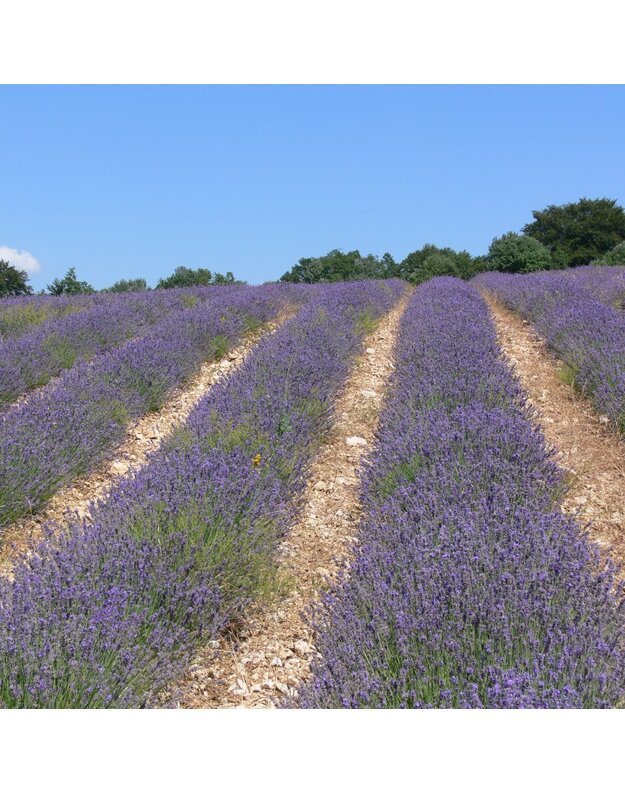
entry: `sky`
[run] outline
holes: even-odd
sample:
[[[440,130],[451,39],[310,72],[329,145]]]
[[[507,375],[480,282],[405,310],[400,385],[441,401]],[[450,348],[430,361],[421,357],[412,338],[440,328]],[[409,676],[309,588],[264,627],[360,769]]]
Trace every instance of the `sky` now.
[[[388,251],[398,260],[427,243],[484,254],[493,238],[532,221],[531,212],[552,204],[607,196],[625,204],[625,86],[5,86],[0,88],[0,256],[27,270],[36,290],[75,266],[78,277],[101,289],[121,278],[143,277],[152,285],[181,265],[232,273],[254,284],[277,278],[302,257],[318,256],[336,248],[380,255]]]

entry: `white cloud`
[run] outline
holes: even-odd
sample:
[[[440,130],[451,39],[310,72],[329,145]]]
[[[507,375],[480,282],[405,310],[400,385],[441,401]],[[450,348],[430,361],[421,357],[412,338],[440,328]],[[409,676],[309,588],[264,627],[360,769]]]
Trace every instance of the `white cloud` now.
[[[19,270],[23,270],[30,274],[36,273],[41,270],[41,266],[37,259],[28,251],[15,249],[5,246],[0,246],[0,260],[4,260]]]

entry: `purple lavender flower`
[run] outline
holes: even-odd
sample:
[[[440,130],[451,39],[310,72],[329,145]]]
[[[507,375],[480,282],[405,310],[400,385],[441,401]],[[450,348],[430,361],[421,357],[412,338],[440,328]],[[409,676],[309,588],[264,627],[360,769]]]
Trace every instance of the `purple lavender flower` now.
[[[21,395],[36,387],[44,385],[53,377],[79,363],[116,348],[133,338],[146,333],[153,326],[162,322],[167,316],[182,312],[197,303],[218,296],[218,287],[191,290],[164,290],[134,294],[110,296],[108,300],[43,323],[28,333],[0,344],[0,410],[4,410]],[[28,306],[37,309],[38,304],[31,302]]]
[[[307,467],[329,425],[333,401],[362,342],[365,319],[378,317],[393,305],[405,285],[398,281],[326,285],[302,290],[309,302],[275,334],[262,340],[241,368],[206,395],[185,424],[134,478],[124,481],[106,502],[94,508],[92,527],[76,521],[57,539],[46,539],[35,556],[16,568],[14,582],[0,581],[0,703],[6,707],[138,707],[151,703],[157,690],[184,670],[198,646],[236,616],[271,572],[276,545],[292,521],[306,477]],[[283,296],[283,286],[257,289],[274,291]]]
[[[490,291],[505,304],[532,322],[538,332],[567,366],[564,374],[569,381],[590,397],[599,412],[608,416],[620,431],[625,432],[625,314],[613,308],[608,296],[617,294],[615,283],[622,280],[622,268],[597,267],[578,269],[584,272],[576,276],[574,271],[544,273],[519,276],[490,273],[481,275],[475,279],[476,284]],[[589,284],[600,276],[603,280],[602,301],[594,299]]]
[[[122,438],[129,419],[159,408],[171,390],[193,374],[203,362],[223,354],[246,330],[275,316],[286,300],[296,296],[298,288],[269,285],[265,287],[213,288],[209,296],[192,308],[170,315],[152,327],[145,335],[95,359],[72,367],[52,386],[32,395],[27,402],[13,407],[0,416],[0,528],[43,505],[59,488],[94,467]]]
[[[362,493],[364,513],[349,575],[328,595],[316,616],[317,644],[322,656],[295,704],[308,708],[474,708],[614,707],[624,698],[624,619],[621,587],[574,521],[558,512],[557,495],[563,482],[539,432],[533,428],[523,394],[500,355],[486,306],[472,285],[442,277],[418,288],[402,322],[394,378],[382,416],[376,448],[364,475]]]
[[[8,339],[15,339],[32,330],[46,321],[59,319],[92,306],[102,305],[114,297],[103,292],[85,295],[41,296],[26,296],[12,297],[0,299],[0,343]]]

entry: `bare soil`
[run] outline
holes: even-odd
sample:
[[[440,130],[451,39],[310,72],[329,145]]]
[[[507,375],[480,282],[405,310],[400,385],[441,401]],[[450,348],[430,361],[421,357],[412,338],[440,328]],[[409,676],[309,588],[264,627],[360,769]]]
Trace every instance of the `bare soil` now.
[[[146,415],[130,423],[123,441],[107,459],[88,475],[59,490],[41,511],[18,521],[3,531],[0,552],[0,575],[10,577],[16,559],[32,551],[43,538],[45,525],[51,521],[62,525],[75,516],[89,519],[91,505],[106,498],[108,494],[123,478],[132,476],[140,470],[174,430],[184,422],[199,402],[215,384],[237,369],[244,361],[262,336],[275,331],[294,311],[290,311],[246,337],[241,344],[227,353],[221,360],[204,363],[196,375],[175,391],[160,410]]]
[[[492,312],[500,347],[513,368],[534,410],[534,417],[549,444],[554,448],[557,462],[567,474],[568,486],[562,505],[564,512],[576,516],[582,525],[586,525],[590,539],[597,543],[619,564],[625,563],[625,443],[608,422],[608,418],[597,414],[590,401],[563,380],[564,365],[553,354],[529,323],[504,307],[488,294],[483,294]]]
[[[355,541],[360,513],[359,494],[359,470],[372,444],[385,391],[392,369],[398,325],[409,298],[407,293],[366,339],[364,353],[355,364],[336,405],[334,426],[312,464],[299,518],[280,548],[278,558],[280,576],[287,592],[256,603],[249,609],[234,633],[213,642],[199,653],[184,679],[176,683],[164,697],[161,705],[188,708],[274,707],[277,700],[286,695],[294,696],[298,686],[309,674],[312,660],[317,656],[313,633],[308,619],[309,611],[336,576],[338,569],[344,564]]]

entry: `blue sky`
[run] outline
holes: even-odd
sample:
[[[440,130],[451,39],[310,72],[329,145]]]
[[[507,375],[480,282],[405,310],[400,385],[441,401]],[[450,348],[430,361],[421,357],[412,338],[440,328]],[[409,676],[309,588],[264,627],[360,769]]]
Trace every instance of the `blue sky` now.
[[[18,250],[33,255],[36,264],[21,255],[37,290],[70,267],[98,288],[122,278],[143,276],[152,284],[180,264],[233,273],[253,283],[277,278],[301,257],[320,255],[333,248],[379,254],[389,251],[399,259],[427,242],[483,254],[492,238],[531,221],[531,210],[588,196],[615,198],[625,205],[625,88],[595,86],[413,86],[19,87],[0,87],[0,252]]]

